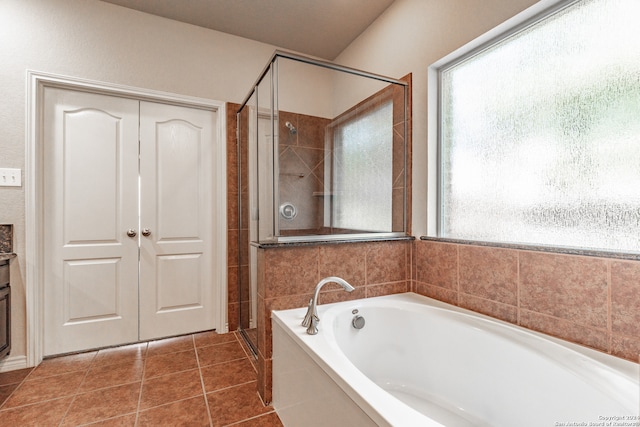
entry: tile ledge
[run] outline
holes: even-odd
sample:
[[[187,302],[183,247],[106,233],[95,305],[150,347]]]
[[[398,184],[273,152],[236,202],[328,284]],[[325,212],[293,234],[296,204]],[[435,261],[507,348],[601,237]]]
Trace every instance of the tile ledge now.
[[[479,241],[460,239],[446,238],[427,236],[420,236],[419,240],[468,245],[502,248],[563,254],[606,258],[628,260],[640,261],[640,253],[630,253],[585,249],[557,246],[532,245],[512,243],[503,243]]]
[[[357,239],[337,239],[327,240],[305,241],[280,242],[268,243],[260,243],[252,242],[249,244],[260,249],[287,248],[295,247],[316,246],[338,244],[360,243],[379,242],[408,241],[414,241],[416,238],[412,236],[401,236],[399,237],[390,237],[374,238],[376,237]]]

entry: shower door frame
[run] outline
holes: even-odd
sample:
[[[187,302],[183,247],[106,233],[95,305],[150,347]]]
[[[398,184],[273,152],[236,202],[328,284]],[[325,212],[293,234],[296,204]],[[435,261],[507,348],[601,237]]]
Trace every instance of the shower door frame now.
[[[251,247],[260,248],[276,247],[283,243],[337,241],[365,241],[402,239],[407,237],[408,179],[408,148],[409,102],[410,96],[407,92],[411,86],[407,81],[390,78],[385,76],[348,67],[279,50],[276,50],[254,83],[238,109],[236,116],[237,122],[236,134],[238,166],[238,222],[240,229],[238,236],[238,267],[242,268],[242,250],[244,246],[243,238],[249,237],[248,248],[251,253]],[[404,193],[402,209],[402,232],[371,232],[340,234],[289,236],[280,236],[280,230],[276,208],[279,204],[279,186],[274,177],[269,189],[272,199],[272,211],[269,215],[273,236],[267,239],[260,236],[260,224],[258,219],[258,235],[254,236],[250,227],[247,237],[242,231],[243,212],[242,187],[243,181],[241,135],[241,111],[245,108],[249,108],[249,123],[254,120],[257,129],[260,117],[271,119],[271,134],[273,139],[272,164],[273,171],[279,170],[279,145],[276,141],[278,126],[278,113],[275,109],[278,104],[277,99],[278,94],[277,63],[278,57],[375,80],[404,87],[404,151],[403,156],[404,172],[403,183]],[[239,297],[238,322],[239,331],[257,358],[257,343],[253,343],[242,325],[242,272],[238,276],[238,293]],[[258,90],[259,86],[270,72],[270,96],[269,111],[261,114]],[[251,203],[249,203],[249,226],[253,222],[252,218],[255,213],[251,211]],[[254,95],[256,99],[253,112],[248,103]],[[252,307],[249,326],[256,321],[254,311]],[[256,263],[247,253],[249,269],[253,268],[252,263]],[[250,305],[256,300],[257,295],[250,295]],[[248,138],[257,138],[252,133],[249,126]],[[250,289],[256,288],[250,278]],[[249,180],[250,166],[245,179]]]
[[[240,125],[240,113],[254,94],[258,97],[258,86],[271,71],[270,98],[270,113],[272,128],[272,135],[274,135],[278,128],[276,124],[278,117],[274,107],[278,104],[277,100],[278,92],[278,81],[275,77],[277,72],[277,58],[283,58],[332,70],[372,79],[391,84],[396,84],[405,87],[404,100],[404,135],[405,145],[403,162],[405,171],[403,179],[403,186],[405,194],[403,198],[403,230],[398,232],[372,232],[320,235],[280,236],[280,229],[275,208],[279,203],[279,186],[274,182],[271,190],[273,199],[271,204],[274,208],[271,216],[273,221],[272,228],[274,235],[269,239],[262,239],[259,234],[256,242],[260,245],[276,245],[280,243],[363,240],[377,240],[401,238],[405,238],[408,229],[407,214],[407,192],[408,134],[409,112],[408,103],[409,95],[407,91],[410,85],[407,81],[396,79],[365,71],[279,50],[275,50],[272,56],[240,105],[237,115],[237,124]],[[279,170],[279,144],[274,144],[272,164],[274,171]],[[238,138],[238,159],[240,160],[240,142]],[[238,215],[242,212],[240,203]],[[240,184],[240,167],[238,179]]]

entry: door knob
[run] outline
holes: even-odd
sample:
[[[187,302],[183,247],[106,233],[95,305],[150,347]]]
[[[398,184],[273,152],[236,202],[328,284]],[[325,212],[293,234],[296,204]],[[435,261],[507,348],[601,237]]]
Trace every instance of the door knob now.
[[[137,234],[136,230],[134,229],[128,229],[126,233],[127,235],[127,236],[131,237],[135,237]]]
[[[151,234],[151,230],[147,228],[143,228],[141,232],[143,236],[149,236]]]

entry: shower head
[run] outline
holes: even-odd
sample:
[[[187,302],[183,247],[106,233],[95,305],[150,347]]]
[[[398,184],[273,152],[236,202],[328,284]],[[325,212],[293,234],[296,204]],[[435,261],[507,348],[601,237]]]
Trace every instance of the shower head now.
[[[291,122],[287,121],[286,123],[285,121],[285,125],[289,130],[290,134],[295,134],[297,133],[297,129],[295,127]]]

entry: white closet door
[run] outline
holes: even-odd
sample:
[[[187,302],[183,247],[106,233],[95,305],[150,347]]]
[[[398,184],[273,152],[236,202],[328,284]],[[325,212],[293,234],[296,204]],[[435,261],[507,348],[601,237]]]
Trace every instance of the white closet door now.
[[[146,102],[140,102],[140,163],[141,191],[140,226],[143,231],[140,242],[140,336],[142,340],[214,328],[213,263],[212,255],[213,231],[212,225],[213,183],[213,147],[215,131],[215,112]]]
[[[47,88],[44,95],[44,210],[44,276],[44,356],[136,341],[138,337],[138,237],[129,237],[126,230],[138,228],[138,101],[59,89]]]

